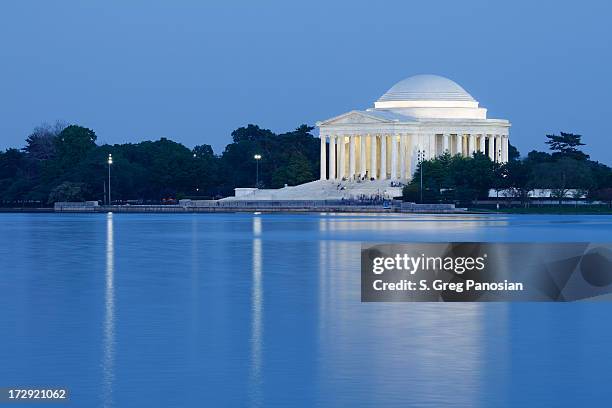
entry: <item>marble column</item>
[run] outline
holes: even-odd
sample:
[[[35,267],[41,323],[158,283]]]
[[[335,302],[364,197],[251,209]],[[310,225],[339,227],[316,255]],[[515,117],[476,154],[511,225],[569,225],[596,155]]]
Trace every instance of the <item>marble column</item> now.
[[[356,166],[355,153],[355,134],[351,134],[349,137],[349,173],[348,178],[350,179],[354,179],[355,177]]]
[[[489,158],[491,161],[495,161],[495,148],[494,135],[490,135],[486,138],[488,139],[489,153]]]
[[[428,159],[432,159],[436,158],[438,153],[437,150],[437,145],[436,134],[431,134],[428,136],[429,142],[429,148]]]
[[[360,178],[364,178],[366,174],[366,139],[365,135],[361,134],[360,137],[361,146],[360,149]]]
[[[501,163],[502,161],[502,140],[501,135],[496,135],[496,162]]]
[[[450,135],[446,133],[444,134],[443,135],[443,154],[449,153],[450,151],[450,140],[449,142]]]
[[[345,155],[346,157],[345,146],[345,137],[344,135],[340,135],[338,141],[338,148],[340,152],[340,161],[339,165],[338,178],[342,180],[345,176],[345,168],[346,160]]]
[[[406,142],[407,134],[401,134],[400,137],[400,179],[404,179],[406,176]]]
[[[502,161],[503,163],[507,163],[508,161],[509,145],[509,141],[508,136],[504,135],[502,137]]]
[[[485,134],[481,134],[479,142],[479,151],[483,154],[485,154]]]
[[[471,158],[475,150],[475,135],[473,134],[469,134],[468,137],[468,154]]]
[[[377,177],[377,143],[376,139],[377,139],[376,135],[372,135],[370,136],[371,146],[371,171],[370,178],[376,179]]]
[[[408,154],[409,162],[407,164],[408,179],[412,179],[415,169],[415,153],[418,147],[417,136],[416,134],[411,134],[410,139],[408,145]]]
[[[393,180],[397,180],[398,178],[398,159],[397,155],[398,151],[398,142],[397,138],[398,136],[394,134],[394,135],[390,136],[392,137],[391,142],[391,179]]]
[[[380,178],[384,180],[387,179],[387,136],[388,135],[384,134],[381,137],[381,151]]]
[[[335,180],[336,178],[336,138],[335,134],[330,136],[329,147],[329,179],[331,180]]]
[[[326,160],[326,136],[321,134],[320,137],[321,142],[320,153],[320,179],[322,180],[326,180],[326,165],[327,167]]]
[[[463,135],[459,133],[456,136],[456,154],[463,155]]]

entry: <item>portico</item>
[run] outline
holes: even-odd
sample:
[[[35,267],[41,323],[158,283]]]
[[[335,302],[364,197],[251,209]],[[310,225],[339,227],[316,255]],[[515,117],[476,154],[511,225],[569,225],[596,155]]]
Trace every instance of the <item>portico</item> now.
[[[508,159],[509,121],[501,119],[487,119],[486,112],[464,89],[449,79],[433,75],[418,75],[406,79],[395,85],[376,102],[374,107],[363,111],[355,110],[318,123],[321,141],[320,172],[322,180],[389,180],[408,181],[417,167],[419,157],[431,159],[446,153],[470,157],[477,152],[487,155],[494,162],[505,163]]]

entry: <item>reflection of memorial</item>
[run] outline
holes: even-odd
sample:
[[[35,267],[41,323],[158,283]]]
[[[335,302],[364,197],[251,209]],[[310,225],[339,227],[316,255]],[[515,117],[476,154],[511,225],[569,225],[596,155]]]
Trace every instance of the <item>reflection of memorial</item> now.
[[[489,351],[485,349],[486,305],[474,304],[366,304],[360,303],[360,241],[338,240],[337,232],[358,228],[355,219],[339,217],[322,217],[319,221],[319,231],[322,236],[319,246],[319,359],[317,376],[322,395],[335,400],[325,402],[340,406],[348,406],[355,400],[362,401],[365,406],[384,399],[401,401],[402,405],[469,406],[478,405],[483,381],[483,358]],[[367,384],[360,392],[350,386],[354,383]],[[352,390],[350,395],[344,393],[344,387]],[[370,230],[377,224],[367,223]],[[380,225],[381,232],[386,225]]]

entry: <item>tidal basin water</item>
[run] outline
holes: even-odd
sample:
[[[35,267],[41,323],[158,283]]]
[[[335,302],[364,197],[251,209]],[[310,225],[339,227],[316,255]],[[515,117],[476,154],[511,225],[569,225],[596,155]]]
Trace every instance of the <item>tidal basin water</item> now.
[[[72,406],[87,407],[267,407],[546,406],[609,405],[612,397],[612,303],[436,304],[397,303],[369,304],[360,302],[360,242],[487,241],[547,242],[552,241],[611,241],[612,217],[606,216],[337,215],[169,214],[0,214],[0,386],[69,387]]]

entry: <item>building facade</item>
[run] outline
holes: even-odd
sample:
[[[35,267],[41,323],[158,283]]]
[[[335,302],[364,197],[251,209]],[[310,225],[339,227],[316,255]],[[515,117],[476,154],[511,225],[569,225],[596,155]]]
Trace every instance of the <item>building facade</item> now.
[[[416,75],[398,82],[376,101],[373,108],[362,110],[354,110],[318,123],[321,142],[321,180],[395,180],[404,182],[410,180],[420,160],[434,158],[447,152],[453,155],[471,156],[476,152],[482,152],[494,161],[502,163],[508,161],[509,121],[502,119],[488,119],[486,109],[479,106],[478,102],[458,84],[449,79],[434,75]]]

